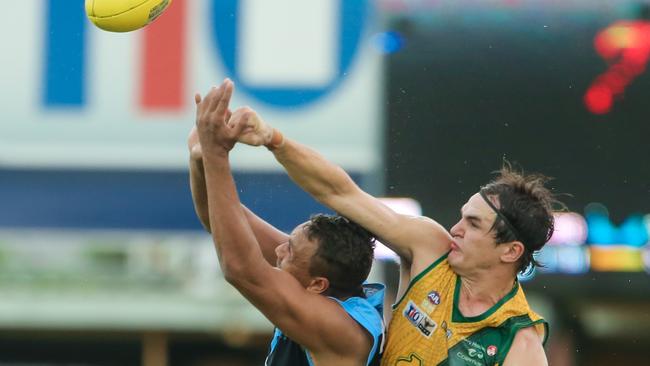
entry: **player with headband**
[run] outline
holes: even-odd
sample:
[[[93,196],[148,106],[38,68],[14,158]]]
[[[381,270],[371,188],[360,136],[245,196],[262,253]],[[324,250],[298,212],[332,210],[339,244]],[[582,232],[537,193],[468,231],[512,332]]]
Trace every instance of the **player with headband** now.
[[[344,171],[311,149],[285,137],[266,123],[249,107],[234,112],[233,122],[248,124],[239,139],[249,145],[266,145],[295,182],[326,206],[353,220],[373,233],[399,255],[401,264],[398,297],[388,329],[387,343],[381,365],[547,365],[543,345],[548,335],[548,324],[529,307],[523,291],[517,280],[517,274],[536,265],[533,254],[542,248],[553,232],[553,206],[559,203],[545,186],[547,179],[541,175],[525,175],[504,164],[497,177],[469,198],[460,210],[461,218],[449,231],[430,218],[402,215],[394,212],[375,198],[361,190]]]

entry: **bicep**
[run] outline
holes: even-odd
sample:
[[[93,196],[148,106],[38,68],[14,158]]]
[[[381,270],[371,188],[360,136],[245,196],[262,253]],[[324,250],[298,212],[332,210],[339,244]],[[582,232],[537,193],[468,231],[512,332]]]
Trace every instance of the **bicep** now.
[[[448,232],[438,223],[428,217],[399,214],[387,206],[377,198],[370,195],[360,189],[356,190],[343,196],[330,197],[330,201],[324,203],[342,215],[355,222],[374,234],[384,244],[394,251],[402,258],[411,261],[415,253],[429,252],[433,256],[441,256],[448,251],[451,238]]]

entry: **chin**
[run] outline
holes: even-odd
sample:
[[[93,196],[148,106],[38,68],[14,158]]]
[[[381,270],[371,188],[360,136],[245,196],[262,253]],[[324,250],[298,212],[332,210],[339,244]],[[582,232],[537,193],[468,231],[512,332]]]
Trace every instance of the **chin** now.
[[[455,250],[452,250],[449,254],[447,258],[448,260],[448,262],[452,267],[457,265],[461,263],[462,261],[462,254]]]

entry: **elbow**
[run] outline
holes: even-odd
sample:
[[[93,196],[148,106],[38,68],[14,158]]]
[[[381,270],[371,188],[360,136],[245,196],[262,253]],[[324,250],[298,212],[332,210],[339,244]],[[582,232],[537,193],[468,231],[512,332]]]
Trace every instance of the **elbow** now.
[[[265,270],[271,267],[262,259],[263,262],[258,263],[254,261],[240,260],[232,262],[229,264],[222,262],[222,266],[221,266],[224,278],[229,284],[241,291],[243,289],[249,289],[252,287],[261,286],[265,286],[265,279],[269,277]]]
[[[222,266],[222,270],[224,278],[228,283],[234,286],[238,285],[237,284],[241,279],[240,275],[238,270],[226,266]]]
[[[231,264],[222,263],[221,266],[224,278],[228,283],[236,287],[242,283],[248,280],[247,277],[249,273],[242,265],[236,264],[235,265]]]
[[[226,281],[226,282],[235,287],[237,287],[237,276],[236,276],[230,272],[226,271],[223,271],[224,278]]]

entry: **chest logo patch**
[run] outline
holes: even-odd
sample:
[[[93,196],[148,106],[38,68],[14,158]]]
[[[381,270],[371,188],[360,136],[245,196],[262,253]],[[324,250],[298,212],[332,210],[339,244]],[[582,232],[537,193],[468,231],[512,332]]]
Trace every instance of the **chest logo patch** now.
[[[438,292],[436,291],[431,291],[427,296],[428,301],[434,305],[439,305],[441,301],[441,298]]]
[[[442,328],[445,332],[446,338],[449,339],[451,338],[453,334],[451,330],[452,329],[449,329],[446,321],[443,321],[441,324],[441,330]]]
[[[409,320],[411,324],[415,326],[425,337],[429,338],[434,331],[437,327],[437,324],[431,319],[411,301],[409,301],[404,310],[403,315]]]
[[[486,352],[488,356],[494,356],[497,352],[497,347],[493,345],[491,345],[487,347]]]

